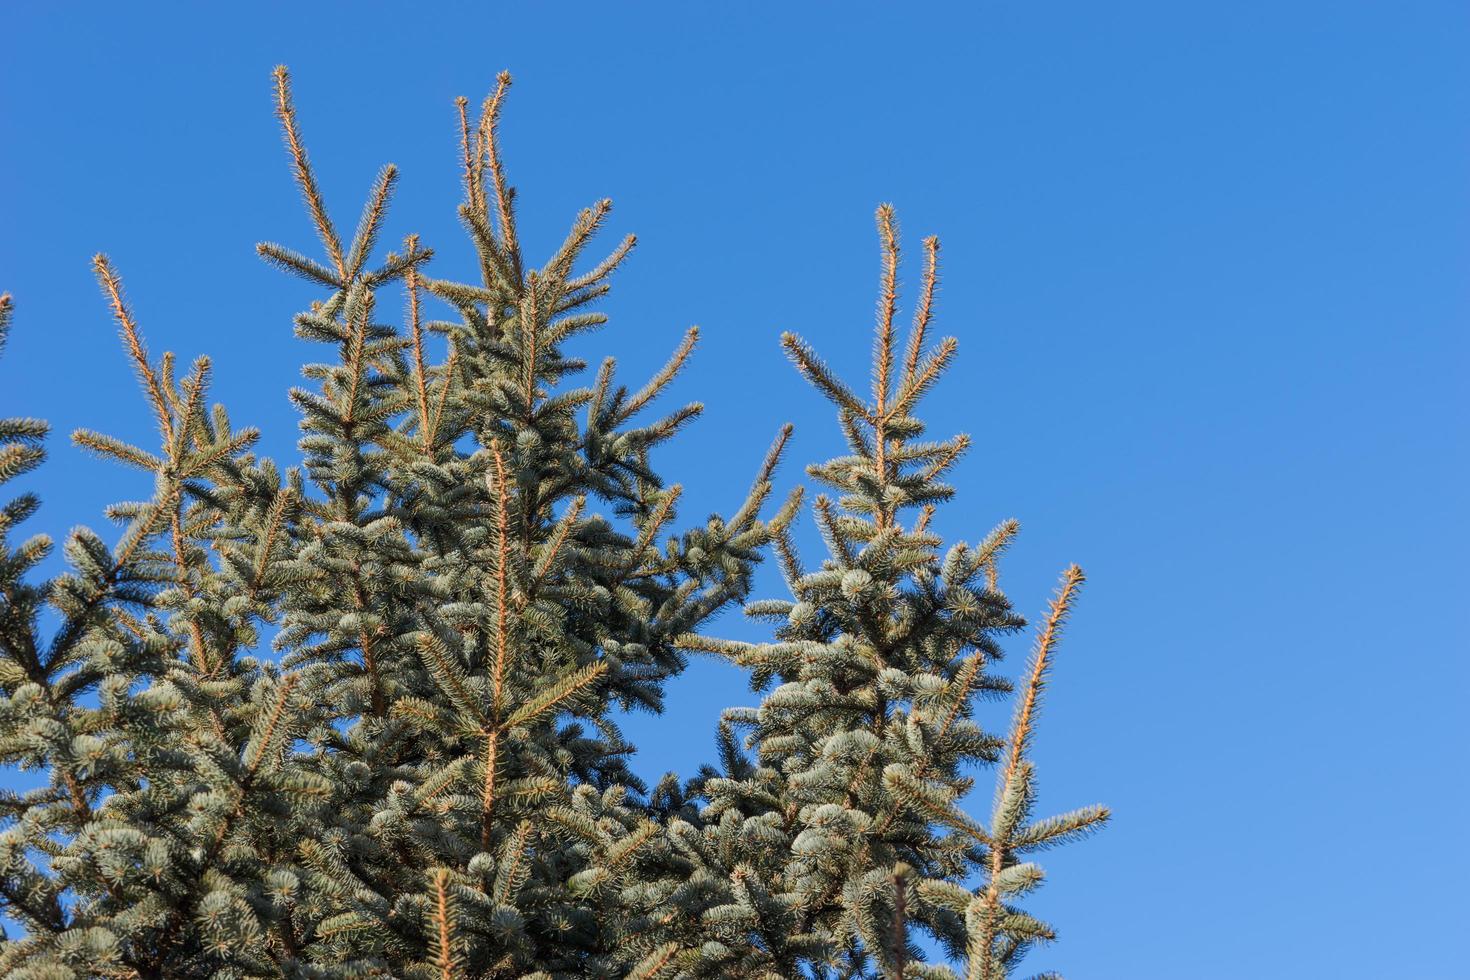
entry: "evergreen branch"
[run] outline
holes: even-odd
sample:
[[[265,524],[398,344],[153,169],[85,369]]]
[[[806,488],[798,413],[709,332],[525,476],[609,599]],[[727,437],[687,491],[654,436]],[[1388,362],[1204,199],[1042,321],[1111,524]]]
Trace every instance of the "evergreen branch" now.
[[[772,479],[795,427],[790,423],[785,423],[782,427],[763,460],[745,502],[729,521],[729,528],[733,531],[743,530],[758,517],[760,511],[773,490]]]
[[[832,373],[830,369],[803,340],[794,333],[786,332],[781,335],[781,343],[800,372],[821,392],[840,408],[849,411],[855,416],[873,421],[874,416],[868,407],[861,402],[851,390]]]
[[[279,747],[277,743],[277,733],[282,731],[282,717],[286,710],[291,692],[300,679],[299,675],[291,674],[281,681],[277,688],[277,697],[263,729],[251,740],[251,747],[246,750],[246,775],[242,785],[247,786],[252,783],[262,762]]]
[[[443,369],[443,376],[427,436],[426,443],[430,453],[438,444],[438,436],[459,356],[458,346],[452,342]]]
[[[522,820],[503,844],[491,896],[498,905],[512,905],[514,894],[523,882],[528,871],[526,866],[527,846],[533,827],[530,820]]]
[[[913,533],[917,535],[925,534],[936,510],[935,504],[929,503],[922,508],[919,518],[916,520]]]
[[[545,267],[548,276],[559,284],[565,281],[576,258],[601,227],[612,208],[612,200],[603,198],[593,206],[580,212],[568,236]]]
[[[79,429],[72,433],[72,441],[79,446],[104,457],[154,473],[161,472],[164,467],[163,461],[141,449],[110,436],[85,429]]]
[[[405,287],[407,291],[411,341],[415,372],[414,377],[421,435],[425,452],[431,452],[433,447],[431,440],[427,385],[419,295],[420,286],[417,268],[409,268],[405,275]],[[405,241],[405,250],[411,253],[416,250],[418,240],[416,235],[410,235]]]
[[[996,939],[1002,933],[1003,920],[1001,898],[1007,883],[1002,876],[1012,852],[1016,815],[1029,798],[1031,764],[1025,757],[1031,741],[1034,721],[1049,670],[1053,652],[1073,602],[1085,578],[1080,568],[1073,564],[1064,572],[1061,585],[1051,604],[1046,622],[1039,634],[1028,671],[1027,681],[1012,725],[1006,762],[998,781],[998,789],[991,830],[993,841],[989,857],[988,884],[977,900],[977,919],[971,926],[969,980],[991,980],[997,958]]]
[[[289,70],[283,65],[278,65],[273,72],[275,87],[275,111],[283,130],[283,136],[292,159],[293,173],[321,240],[337,273],[337,286],[344,289],[349,280],[340,238],[329,217],[312,171],[298,127],[290,83]]]
[[[406,809],[411,814],[434,800],[451,787],[464,775],[464,771],[473,760],[473,756],[467,754],[441,767],[424,780],[415,791]]]
[[[372,295],[368,293],[362,296],[358,304],[359,316],[355,317],[352,329],[350,353],[347,364],[348,384],[344,391],[342,404],[339,409],[343,428],[349,432],[354,424],[358,401],[358,392],[364,376],[364,357],[366,349],[367,335],[371,319],[373,302]]]
[[[676,377],[698,341],[699,331],[698,326],[692,326],[687,331],[679,346],[662,368],[635,394],[628,401],[618,413],[615,421],[620,422],[631,418],[653,399]]]
[[[528,700],[500,724],[503,732],[533,722],[554,709],[558,708],[595,683],[607,673],[608,665],[602,661],[587,666],[545,689]]]
[[[636,235],[628,234],[607,257],[587,272],[567,282],[567,296],[577,296],[608,277],[618,268],[636,246],[637,240]],[[582,301],[564,300],[557,308],[558,313],[567,311],[575,305],[582,305]]]
[[[151,363],[135,321],[124,299],[121,280],[113,270],[106,255],[99,253],[93,259],[94,270],[108,298],[115,318],[118,322],[126,348],[133,361],[135,370],[152,405],[161,430],[170,439],[173,433],[173,421],[162,384]]]
[[[555,525],[551,539],[544,548],[533,569],[533,577],[538,581],[543,579],[552,571],[556,559],[571,530],[576,524],[587,501],[584,495],[574,498],[563,518]]]
[[[1056,816],[1033,822],[1013,835],[1010,842],[1012,851],[1017,852],[1041,849],[1073,840],[1093,832],[1110,819],[1112,813],[1108,807],[1100,805],[1092,805]]]
[[[666,971],[670,967],[675,956],[682,948],[678,942],[671,941],[662,945],[639,961],[628,975],[628,980],[654,980]]]
[[[899,249],[895,217],[892,205],[885,203],[877,209],[876,218],[881,240],[883,262],[874,358],[873,394],[876,407],[875,416],[880,419],[884,416],[886,401],[890,392],[894,326],[897,304],[897,276],[899,261]]]
[[[916,372],[919,358],[926,340],[927,330],[932,318],[934,297],[938,281],[938,262],[940,243],[938,237],[930,236],[923,241],[926,257],[926,264],[921,291],[921,299],[916,309],[907,347],[902,383],[906,385],[910,383]]]
[[[479,709],[475,695],[466,685],[466,679],[463,668],[439,639],[431,632],[425,631],[418,634],[417,645],[421,659],[432,676],[456,709],[470,716],[478,728],[485,729],[492,727],[492,721]]]
[[[489,850],[493,837],[493,820],[500,731],[497,727],[486,734],[483,765],[485,769],[481,794],[481,826],[480,849],[483,853]]]
[[[432,870],[429,877],[433,890],[431,948],[432,963],[437,969],[440,980],[453,980],[459,968],[458,957],[453,942],[455,913],[453,899],[448,890],[449,872],[447,868],[440,867]]]
[[[479,175],[477,161],[471,156],[471,144],[468,117],[468,99],[464,96],[458,96],[455,100],[460,126],[463,176],[467,204],[483,212],[484,208],[483,196],[479,183]]]
[[[492,715],[498,723],[501,716],[503,684],[507,657],[508,639],[508,592],[507,569],[509,562],[509,490],[502,451],[498,442],[492,441],[491,450],[493,469],[487,476],[488,487],[496,509],[495,527],[497,558],[495,569],[496,583],[495,596],[496,608],[495,657],[492,679]]]
[[[309,258],[274,242],[263,242],[256,245],[257,253],[268,262],[283,270],[306,280],[335,289],[341,288],[341,282],[337,274]]]
[[[346,263],[347,279],[351,281],[358,279],[366,261],[377,241],[398,174],[397,168],[391,163],[383,167],[376,179],[368,201],[361,216]]]
[[[539,307],[540,289],[540,277],[533,271],[527,278],[519,312],[522,327],[521,360],[523,395],[526,420],[530,421],[535,413],[537,397],[540,315]]]
[[[639,536],[629,554],[616,581],[620,583],[639,568],[645,552],[659,531],[671,516],[673,507],[682,493],[682,486],[674,485],[661,495],[655,510],[641,526]]]
[[[926,484],[935,479],[952,466],[969,448],[971,444],[971,437],[966,434],[961,434],[948,443],[932,462],[921,471],[917,478],[920,482]]]
[[[521,273],[512,191],[507,187],[498,144],[498,125],[503,99],[512,82],[510,72],[502,71],[497,78],[497,86],[493,94],[484,102],[478,131],[482,155],[489,167],[496,199],[496,210],[501,242],[514,263],[517,276]]]
[[[1051,603],[1045,624],[1039,635],[1028,671],[1027,681],[1012,725],[1007,763],[1001,777],[1002,785],[1009,784],[1020,761],[1025,757],[1031,741],[1033,724],[1049,672],[1053,653],[1072,605],[1085,579],[1081,568],[1073,564],[1065,570],[1060,587]]]
[[[908,415],[914,405],[933,384],[948,366],[957,349],[957,341],[950,336],[942,340],[936,350],[918,366],[910,377],[901,387],[892,404],[892,413],[896,416]]]

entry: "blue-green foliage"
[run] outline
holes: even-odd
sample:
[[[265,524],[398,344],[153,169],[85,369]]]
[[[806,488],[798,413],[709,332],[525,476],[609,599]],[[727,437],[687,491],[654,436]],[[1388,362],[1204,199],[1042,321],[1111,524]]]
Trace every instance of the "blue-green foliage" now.
[[[871,396],[851,391],[795,336],[784,340],[799,369],[836,404],[851,453],[808,471],[832,492],[812,507],[829,555],[807,572],[788,536],[802,493],[768,506],[789,428],[781,432],[734,512],[686,525],[652,457],[701,407],[653,410],[698,339],[691,330],[661,372],[635,391],[618,383],[610,358],[590,374],[575,349],[606,317],[594,308],[634,244],[630,237],[597,262],[583,258],[611,207],[603,201],[579,215],[563,245],[539,268],[524,260],[495,133],[509,79],[504,75],[473,127],[464,110],[464,221],[481,273],[477,283],[439,281],[416,237],[379,261],[377,243],[397,172],[381,172],[353,237],[345,243],[321,202],[280,68],[276,102],[296,178],[324,248],[321,260],[269,243],[261,256],[324,290],[295,331],[323,353],[290,396],[301,413],[300,465],[284,470],[251,451],[257,435],[208,402],[208,360],[178,378],[172,356],[150,357],[113,268],[99,255],[95,267],[160,436],[152,449],[83,429],[76,444],[155,477],[153,497],[110,509],[125,530],[115,547],[81,528],[63,546],[71,570],[50,580],[35,575],[52,542],[12,533],[39,505],[29,494],[0,506],[0,763],[44,772],[44,787],[0,796],[0,905],[23,929],[0,945],[0,971],[14,977],[949,977],[951,968],[923,962],[914,930],[935,936],[975,980],[1005,977],[1026,948],[1052,934],[1011,902],[1040,879],[1021,853],[1084,832],[1107,816],[1101,808],[1034,823],[1026,746],[1053,639],[1081,573],[1054,607],[1009,740],[986,733],[972,717],[975,698],[1010,690],[991,670],[1000,636],[1023,625],[997,587],[996,562],[1016,530],[1008,522],[980,544],[947,546],[927,528],[932,509],[954,493],[941,479],[969,440],[928,441],[913,408],[953,356],[954,341],[927,344],[938,249],[929,241],[924,295],[906,351],[893,344],[898,237],[884,208],[885,280]],[[662,706],[663,684],[694,650],[726,655],[749,668],[763,703],[722,717],[719,765],[647,788],[631,773],[612,709]],[[700,632],[716,612],[747,600],[754,567],[769,546],[778,552],[793,596],[745,607],[775,627],[769,644],[721,642]],[[0,419],[0,484],[41,464],[44,422]],[[994,819],[984,828],[960,809],[975,767],[1004,759]],[[410,299],[406,324],[380,317],[383,293]],[[428,337],[442,337],[443,359],[428,357]],[[12,311],[0,298],[0,347]],[[252,655],[271,636],[278,659]]]

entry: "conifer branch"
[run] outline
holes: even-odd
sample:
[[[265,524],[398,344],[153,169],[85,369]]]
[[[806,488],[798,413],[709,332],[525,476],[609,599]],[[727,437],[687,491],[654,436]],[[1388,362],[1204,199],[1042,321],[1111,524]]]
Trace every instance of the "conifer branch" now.
[[[653,512],[642,525],[639,535],[618,578],[619,583],[636,572],[642,562],[644,553],[670,517],[674,505],[682,493],[682,487],[676,484],[663,493]]]
[[[276,114],[282,126],[284,139],[292,159],[293,172],[321,240],[337,273],[339,287],[345,288],[349,278],[340,238],[328,215],[299,132],[291,89],[289,72],[285,65],[278,65],[274,70]]]
[[[247,786],[251,784],[267,754],[274,751],[276,734],[281,727],[282,721],[292,691],[300,679],[300,675],[292,674],[286,677],[278,684],[276,700],[263,729],[252,741],[253,752],[249,752],[245,778],[241,784]]]
[[[492,471],[486,475],[489,489],[496,511],[495,528],[497,556],[495,571],[496,579],[495,599],[496,609],[495,658],[492,676],[492,716],[498,723],[501,716],[503,684],[508,650],[508,592],[507,569],[510,560],[509,549],[509,490],[502,451],[498,441],[492,441],[490,447],[492,459]]]
[[[265,532],[260,539],[250,584],[252,594],[258,592],[264,585],[270,561],[278,538],[282,533],[288,509],[295,498],[292,489],[287,486],[281,488],[274,497],[266,519]]]
[[[1086,577],[1079,566],[1071,565],[1065,571],[1058,591],[1051,603],[1046,621],[1039,635],[1028,671],[1028,676],[1012,727],[1007,762],[1001,776],[1002,786],[1013,782],[1015,772],[1030,746],[1034,717],[1039,705],[1051,664],[1052,656],[1073,603]]]
[[[421,318],[419,292],[420,288],[419,275],[416,268],[410,267],[405,274],[405,288],[407,292],[411,342],[414,365],[415,394],[417,399],[421,440],[426,453],[432,451],[426,368],[424,357],[424,342]],[[405,241],[405,250],[411,253],[417,250],[418,235],[409,235]]]
[[[930,503],[924,505],[916,522],[914,528],[914,534],[921,535],[927,532],[928,526],[932,519],[936,509],[934,504]]]
[[[930,236],[922,242],[927,256],[920,301],[917,307],[907,346],[903,384],[907,385],[913,380],[926,339],[927,331],[933,315],[933,303],[938,280],[938,261],[940,242],[936,236]]]
[[[480,845],[481,851],[488,851],[493,839],[493,819],[498,761],[499,743],[501,732],[498,727],[487,733],[485,737],[484,762],[485,769],[481,795],[481,826]]]
[[[506,183],[498,142],[498,124],[504,97],[512,82],[510,72],[502,71],[497,78],[497,86],[493,94],[484,102],[478,131],[484,159],[489,167],[496,199],[496,210],[501,242],[516,264],[516,271],[519,276],[519,249],[513,203],[513,193]]]
[[[363,267],[378,239],[391,195],[398,176],[397,168],[392,164],[387,164],[379,173],[354,235],[350,253],[346,260],[346,273],[348,281],[355,281],[361,276]],[[409,248],[409,255],[413,255],[416,250]]]
[[[607,673],[608,667],[606,663],[601,662],[588,665],[529,699],[500,724],[501,729],[506,730],[533,722],[544,715],[563,705],[594,684]]]
[[[174,424],[162,384],[150,361],[140,332],[123,296],[121,280],[113,270],[106,255],[99,253],[93,259],[94,270],[108,298],[115,318],[119,324],[124,342],[146,394],[153,407],[160,428],[167,439],[172,439]]]
[[[1051,603],[1046,621],[1038,637],[1009,737],[1009,748],[999,780],[991,833],[993,839],[989,854],[988,883],[978,899],[978,923],[972,925],[969,980],[991,980],[996,962],[996,941],[1003,927],[1001,898],[1005,883],[1001,878],[1011,854],[1016,820],[1012,813],[1029,793],[1031,764],[1025,759],[1031,742],[1034,720],[1046,682],[1054,649],[1085,576],[1077,565],[1065,569],[1060,587]]]
[[[438,436],[451,386],[454,378],[459,352],[457,346],[451,341],[449,352],[443,368],[443,377],[428,432],[427,445],[430,452],[438,443]]]
[[[885,413],[885,405],[890,391],[893,350],[894,321],[897,308],[897,277],[899,261],[899,247],[893,206],[885,203],[879,206],[876,216],[883,255],[883,266],[875,343],[873,389],[874,400],[876,407],[875,417],[881,421]]]
[[[800,372],[821,392],[840,408],[848,411],[857,417],[874,421],[873,413],[857,397],[831,370],[802,339],[792,332],[786,332],[781,335],[781,343]]]
[[[676,376],[697,344],[699,333],[698,326],[690,326],[679,346],[664,365],[636,394],[631,397],[618,414],[619,420],[630,419],[661,392]]]
[[[439,980],[454,980],[459,967],[454,945],[454,904],[448,888],[449,870],[441,867],[430,871],[430,879],[434,891],[431,909],[431,919],[433,927],[432,962],[438,972]]]
[[[660,946],[641,960],[628,975],[628,980],[652,980],[663,974],[681,948],[678,942],[669,942]]]
[[[925,469],[921,471],[918,478],[922,482],[926,483],[941,475],[962,455],[969,449],[972,441],[968,434],[961,434],[952,440]]]
[[[585,495],[574,498],[565,515],[555,526],[552,537],[535,566],[533,574],[538,581],[546,577],[555,566],[555,560],[572,529],[576,524],[586,503]]]
[[[564,299],[557,312],[564,312],[576,305],[580,305],[578,298],[589,299],[593,297],[587,295],[585,291],[604,280],[623,263],[637,244],[637,237],[629,233],[604,260],[587,272],[567,282],[567,290],[572,299]]]
[[[484,212],[484,202],[479,180],[479,169],[478,162],[472,155],[470,132],[468,117],[468,99],[464,96],[458,96],[455,100],[460,125],[463,178],[467,204],[479,211]]]
[[[600,229],[613,206],[611,200],[605,198],[580,212],[567,238],[545,267],[548,275],[559,284],[565,281],[576,258]]]
[[[528,423],[535,413],[537,396],[540,314],[539,306],[540,290],[539,276],[533,271],[527,278],[520,313],[523,336],[522,353],[522,380],[525,416]]]

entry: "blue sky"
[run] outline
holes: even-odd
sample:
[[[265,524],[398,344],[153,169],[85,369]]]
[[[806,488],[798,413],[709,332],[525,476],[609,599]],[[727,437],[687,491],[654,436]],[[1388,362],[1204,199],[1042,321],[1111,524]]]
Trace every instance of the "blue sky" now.
[[[290,318],[313,294],[255,259],[259,239],[313,248],[269,108],[270,67],[292,66],[302,124],[331,208],[350,227],[377,166],[391,160],[403,170],[390,238],[416,231],[437,250],[436,275],[469,270],[470,249],[458,227],[453,96],[480,97],[503,67],[517,78],[502,132],[532,254],[554,247],[577,208],[606,195],[616,201],[612,232],[637,231],[641,244],[610,297],[611,327],[584,344],[589,355],[615,354],[632,377],[658,366],[691,322],[704,327],[701,351],[671,398],[703,398],[707,416],[663,457],[693,515],[733,505],[778,425],[796,422],[795,459],[820,460],[839,446],[826,405],[781,359],[778,332],[799,330],[850,377],[865,374],[878,271],[872,209],[895,202],[912,258],[930,232],[945,242],[939,329],[960,338],[959,363],[928,403],[933,428],[978,436],[940,530],[973,539],[1009,515],[1025,525],[1006,575],[1019,607],[1039,614],[1061,567],[1075,559],[1091,577],[1061,656],[1037,750],[1045,806],[1110,802],[1116,821],[1102,837],[1048,856],[1051,882],[1035,901],[1063,938],[1027,962],[1082,977],[1447,976],[1461,969],[1469,855],[1453,821],[1467,806],[1466,450],[1470,235],[1470,8],[1461,3],[1118,3],[839,4],[433,5],[7,4],[0,13],[0,287],[16,294],[17,327],[0,369],[0,413],[49,417],[56,429],[37,527],[59,534],[148,486],[69,447],[61,436],[82,424],[144,439],[150,426],[87,263],[98,249],[114,257],[153,350],[214,357],[217,399],[264,431],[266,452],[289,459],[297,432],[285,391],[310,353],[291,335]],[[715,712],[751,699],[737,670],[701,661],[672,686],[666,716],[630,720],[643,772],[691,771],[711,754]],[[759,635],[732,617],[728,633]]]

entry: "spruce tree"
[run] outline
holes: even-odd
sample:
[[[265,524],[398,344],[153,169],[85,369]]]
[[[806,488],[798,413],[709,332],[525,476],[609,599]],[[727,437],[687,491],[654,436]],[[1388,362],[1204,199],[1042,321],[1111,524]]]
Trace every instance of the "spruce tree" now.
[[[892,208],[877,211],[883,258],[871,390],[865,398],[835,375],[804,340],[788,332],[781,341],[800,372],[834,405],[849,453],[807,471],[838,496],[818,495],[811,510],[827,551],[818,569],[806,571],[785,525],[775,528],[775,544],[792,598],[752,603],[746,613],[775,624],[776,642],[751,644],[689,637],[689,646],[725,655],[751,669],[755,689],[773,685],[758,707],[728,710],[720,727],[722,768],[708,770],[692,791],[705,798],[698,851],[737,885],[704,917],[721,933],[755,940],[706,945],[700,968],[719,975],[737,961],[743,975],[842,977],[953,977],[951,969],[924,963],[911,933],[920,928],[966,965],[967,980],[1002,979],[1030,946],[1054,933],[1009,901],[1039,884],[1042,872],[1020,859],[1027,853],[1086,833],[1107,819],[1108,810],[1095,806],[1032,822],[1033,776],[1027,753],[1038,701],[1064,619],[1083,579],[1079,569],[1069,569],[1044,625],[1009,738],[986,733],[973,716],[976,698],[1009,692],[1010,684],[990,671],[1003,652],[997,638],[1025,625],[998,587],[998,561],[1019,528],[1006,520],[976,545],[945,542],[929,528],[937,506],[955,495],[943,477],[972,443],[967,435],[930,440],[916,407],[956,356],[954,338],[928,343],[938,278],[939,241],[926,239],[923,285],[905,346],[897,346],[899,239]],[[1004,759],[990,826],[972,820],[961,806],[976,766]],[[978,874],[979,890],[964,887]]]
[[[0,945],[0,972],[13,977],[935,977],[955,974],[923,961],[913,930],[933,934],[976,980],[1002,977],[1049,930],[1013,904],[1041,879],[1027,852],[1087,832],[1107,817],[1101,807],[1034,822],[1029,739],[1056,638],[1082,576],[1070,571],[1039,640],[1009,738],[986,734],[974,719],[974,699],[1010,689],[992,670],[1002,635],[1023,625],[996,585],[997,559],[1016,531],[1008,522],[978,546],[944,545],[927,527],[935,506],[953,494],[941,479],[969,441],[927,442],[912,409],[954,357],[953,340],[927,345],[939,254],[932,239],[916,323],[901,359],[894,342],[899,252],[890,210],[880,210],[885,260],[873,393],[860,399],[795,336],[783,340],[802,372],[835,403],[852,453],[809,471],[840,494],[813,507],[830,555],[808,574],[789,533],[803,494],[773,507],[774,479],[792,429],[782,429],[732,513],[687,522],[655,452],[701,413],[701,405],[654,409],[698,342],[691,328],[661,370],[635,390],[619,382],[611,357],[592,370],[576,349],[608,319],[597,307],[635,243],[631,236],[594,261],[586,257],[611,208],[605,200],[580,213],[562,245],[538,267],[524,257],[497,127],[511,80],[503,74],[476,116],[460,98],[458,152],[476,281],[440,279],[415,235],[385,255],[379,243],[398,172],[380,171],[350,239],[329,215],[306,151],[285,68],[275,70],[273,97],[290,164],[322,255],[265,242],[260,256],[322,291],[293,327],[320,354],[289,395],[300,414],[300,465],[284,468],[254,453],[258,435],[209,402],[210,361],[200,357],[181,378],[172,354],[153,358],[112,263],[98,255],[93,266],[159,435],[152,449],[86,429],[72,434],[77,446],[152,477],[152,496],[107,510],[122,530],[115,544],[82,527],[64,542],[65,573],[41,576],[52,541],[13,534],[40,506],[34,493],[0,504],[0,764],[44,773],[45,786],[0,792],[0,906],[19,928]],[[649,787],[634,774],[614,710],[662,708],[665,682],[702,650],[749,666],[761,707],[728,711],[719,726],[720,765]],[[766,549],[777,552],[793,599],[745,607],[777,627],[772,643],[738,644],[705,635],[713,617],[746,601]],[[0,418],[0,484],[42,464],[45,422]],[[970,766],[1000,762],[996,811],[987,827],[964,815]],[[0,352],[10,326],[11,300],[0,297]]]

